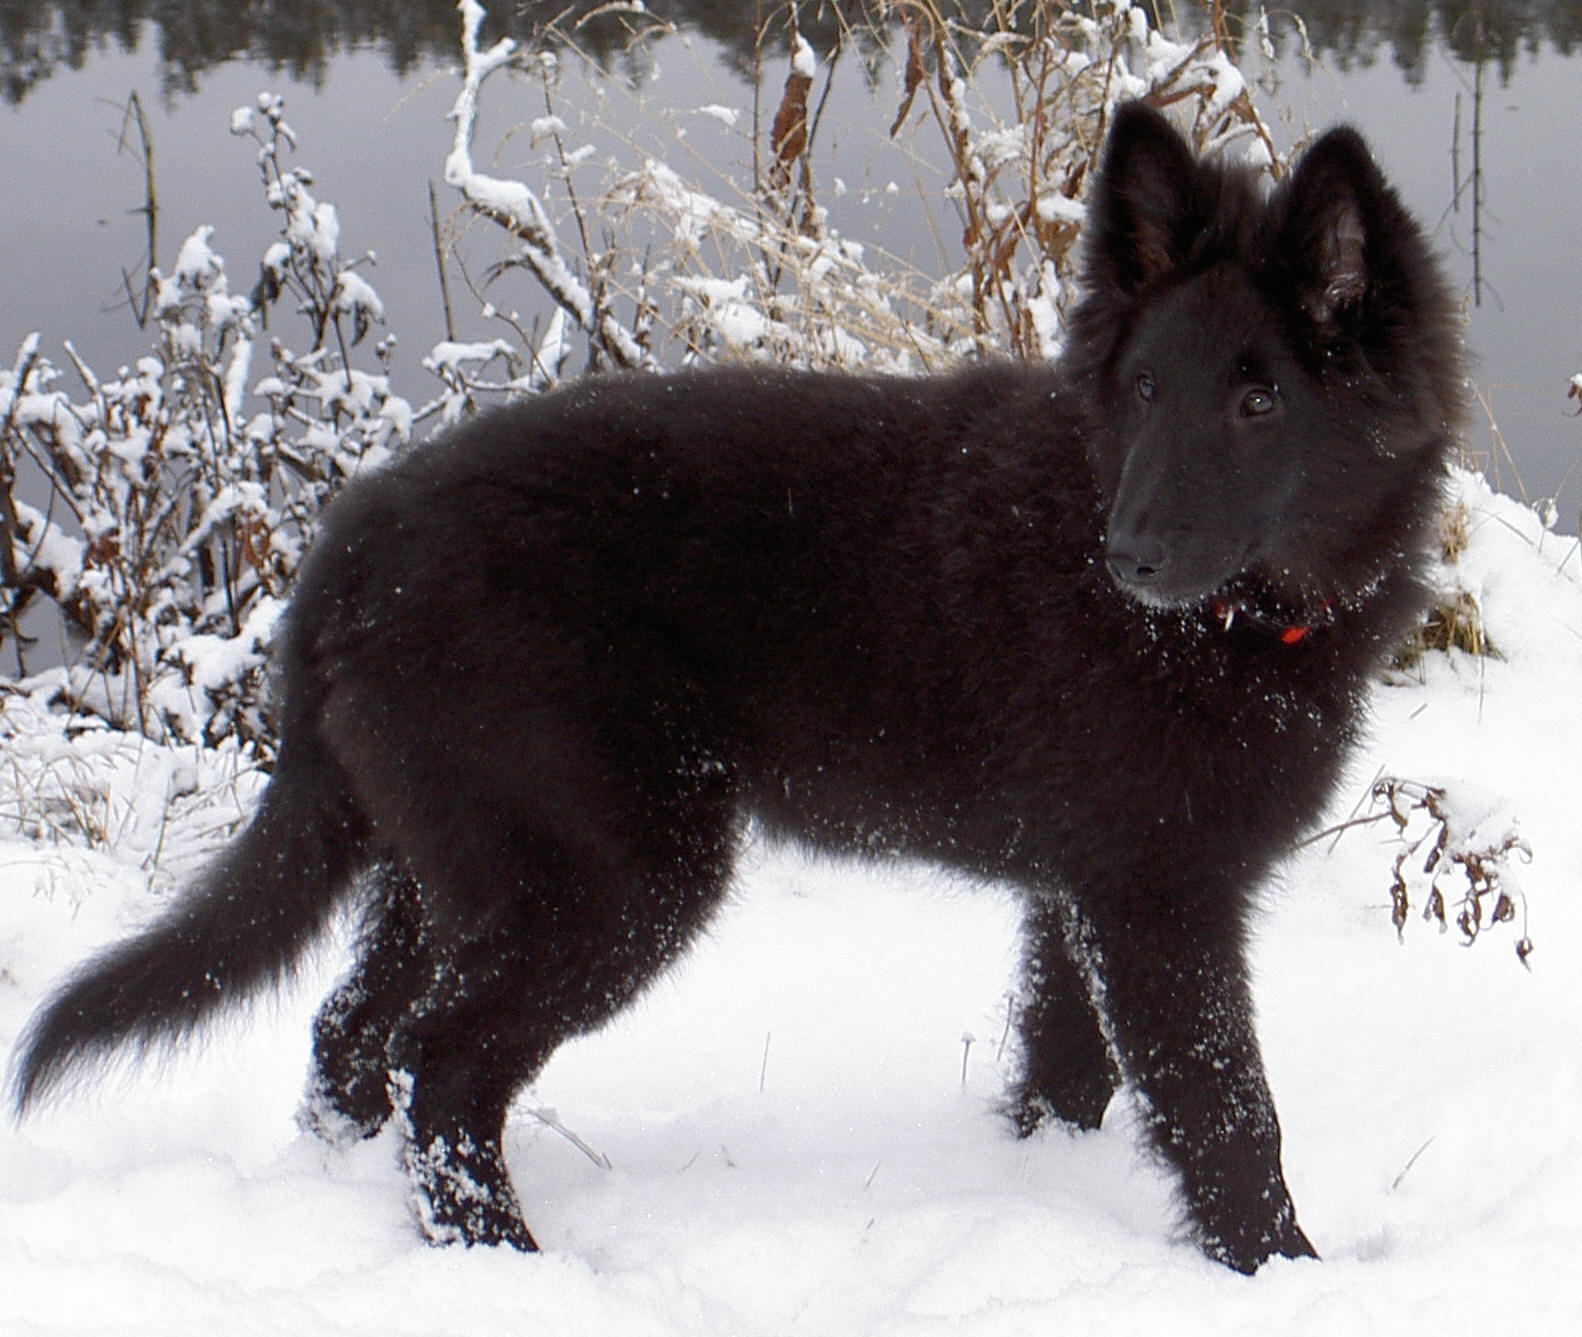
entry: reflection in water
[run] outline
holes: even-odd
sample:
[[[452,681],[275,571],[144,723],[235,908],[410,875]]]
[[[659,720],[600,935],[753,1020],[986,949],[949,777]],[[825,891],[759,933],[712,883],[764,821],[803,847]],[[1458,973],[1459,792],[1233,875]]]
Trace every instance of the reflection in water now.
[[[156,24],[162,81],[167,94],[190,93],[206,70],[240,57],[315,83],[333,54],[357,47],[376,47],[399,75],[427,60],[453,60],[457,19],[455,0],[406,0],[396,5],[370,0],[307,0],[271,5],[238,4],[233,0],[189,0],[178,6],[153,0],[127,0],[112,6],[97,0],[59,0],[20,4],[0,2],[0,95],[15,103],[59,68],[78,70],[94,51],[110,46],[133,51],[146,24]],[[1371,64],[1386,52],[1410,82],[1418,82],[1436,42],[1463,61],[1487,60],[1507,80],[1519,56],[1543,43],[1568,54],[1582,41],[1582,0],[1321,0],[1301,0],[1270,19],[1278,46],[1302,46],[1340,70]],[[633,16],[607,0],[500,0],[492,6],[486,34],[533,38],[551,24],[550,42],[574,31],[577,45],[600,60],[617,62],[635,26],[672,25],[699,33],[727,53],[737,68],[751,69],[760,32],[786,26],[785,0],[645,0],[646,17]],[[884,42],[877,24],[895,8],[881,0],[803,0],[798,19],[801,31],[822,51],[854,39],[865,45]],[[940,8],[958,16],[965,25],[989,27],[989,15],[1006,7],[1003,0],[940,0]],[[1255,0],[1226,0],[1217,11],[1231,33],[1252,31],[1264,7]],[[1149,5],[1188,28],[1209,23],[1208,6],[1191,0],[1156,0]],[[1035,6],[1024,2],[1009,7],[1024,19]]]
[[[363,0],[304,0],[278,5],[237,5],[234,0],[189,0],[181,6],[137,0],[110,7],[92,0],[51,0],[45,4],[0,5],[0,87],[13,103],[61,66],[76,70],[95,49],[109,44],[133,51],[145,23],[157,24],[162,81],[168,94],[194,91],[202,74],[223,62],[245,58],[313,84],[336,53],[363,46],[379,49],[395,72],[403,75],[427,60],[454,61],[457,29],[456,0],[405,0],[399,5]],[[773,18],[785,5],[738,0],[646,0],[647,18],[626,13],[604,0],[497,0],[490,9],[483,36],[490,41],[503,34],[532,39],[553,23],[551,39],[574,30],[578,46],[597,58],[613,59],[628,46],[633,28],[670,24],[691,28],[743,59],[750,59],[762,14]],[[823,3],[810,5],[800,24],[811,40],[828,48],[876,5]],[[967,0],[966,10],[989,8]]]

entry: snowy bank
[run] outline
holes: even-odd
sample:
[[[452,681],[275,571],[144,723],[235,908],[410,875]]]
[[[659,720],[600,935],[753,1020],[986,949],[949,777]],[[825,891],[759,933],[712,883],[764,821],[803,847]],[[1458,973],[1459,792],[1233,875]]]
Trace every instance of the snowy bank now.
[[[1140,1154],[1123,1099],[1098,1134],[1014,1140],[995,1110],[1011,1061],[1000,1049],[1014,962],[1015,913],[1007,897],[914,868],[864,869],[755,848],[731,906],[698,951],[613,1027],[559,1053],[508,1129],[507,1150],[543,1255],[426,1250],[409,1225],[393,1143],[385,1138],[335,1155],[295,1130],[312,1008],[344,960],[328,947],[294,992],[155,1071],[120,1077],[0,1135],[0,1325],[9,1337],[222,1334],[686,1334],[690,1337],[886,1334],[1414,1334],[1563,1333],[1582,1323],[1582,1047],[1582,841],[1576,774],[1582,743],[1582,603],[1576,539],[1546,532],[1531,512],[1464,479],[1469,539],[1455,576],[1478,600],[1499,659],[1437,653],[1376,692],[1373,735],[1330,819],[1344,822],[1380,771],[1494,793],[1532,848],[1515,922],[1488,928],[1471,949],[1412,914],[1398,939],[1390,920],[1394,826],[1360,825],[1296,853],[1269,894],[1255,958],[1264,1053],[1285,1129],[1285,1166],[1304,1224],[1326,1261],[1273,1263],[1249,1280],[1210,1263],[1180,1237],[1168,1181]],[[7,1049],[53,979],[96,947],[143,921],[256,796],[258,781],[236,757],[165,750],[101,730],[71,737],[26,697],[0,697],[0,1047]],[[598,1165],[546,1123],[557,1119],[610,1162]],[[1524,931],[1536,947],[1525,970],[1513,948]],[[82,847],[85,827],[112,839],[112,849]]]

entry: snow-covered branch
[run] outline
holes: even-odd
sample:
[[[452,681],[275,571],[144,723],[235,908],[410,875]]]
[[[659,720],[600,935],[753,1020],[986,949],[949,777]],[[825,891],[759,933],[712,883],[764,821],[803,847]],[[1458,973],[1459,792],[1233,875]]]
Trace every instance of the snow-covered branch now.
[[[472,152],[480,92],[487,77],[510,62],[517,48],[511,38],[502,38],[486,51],[480,51],[476,41],[484,10],[475,0],[464,0],[459,7],[463,16],[462,44],[465,61],[462,86],[449,114],[456,126],[453,145],[444,165],[445,182],[460,192],[471,208],[508,232],[520,244],[519,256],[554,300],[605,350],[617,365],[630,368],[652,366],[652,358],[636,338],[581,281],[565,259],[552,222],[537,195],[522,182],[495,177],[475,169]]]
[[[251,295],[236,293],[210,226],[200,226],[182,242],[170,267],[150,274],[157,348],[111,379],[100,378],[68,342],[64,351],[84,390],[79,397],[61,389],[62,376],[30,337],[0,385],[0,577],[9,599],[0,628],[9,631],[31,598],[46,596],[85,645],[79,660],[59,674],[60,694],[74,706],[155,738],[213,743],[223,736],[265,745],[269,735],[258,710],[272,617],[312,534],[322,505],[347,475],[378,462],[410,435],[415,411],[390,391],[388,376],[353,366],[347,350],[384,312],[376,291],[340,254],[340,221],[333,205],[312,198],[306,171],[285,167],[282,156],[297,143],[276,97],[266,95],[231,116],[232,131],[256,139],[265,198],[280,220],[279,238],[266,248]],[[269,344],[273,370],[254,382],[259,333],[267,315],[284,298],[309,327],[308,352],[293,354],[278,336]],[[17,496],[19,475],[29,496],[49,495],[44,510]]]

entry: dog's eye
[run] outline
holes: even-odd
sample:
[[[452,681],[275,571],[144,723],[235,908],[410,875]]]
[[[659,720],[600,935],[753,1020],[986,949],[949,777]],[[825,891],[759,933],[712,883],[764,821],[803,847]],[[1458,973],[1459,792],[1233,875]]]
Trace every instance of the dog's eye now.
[[[1243,417],[1260,417],[1272,412],[1277,406],[1277,391],[1271,387],[1256,387],[1245,391],[1238,408]]]
[[[1139,372],[1134,381],[1135,392],[1139,401],[1145,404],[1151,402],[1155,390],[1154,380],[1149,372]]]

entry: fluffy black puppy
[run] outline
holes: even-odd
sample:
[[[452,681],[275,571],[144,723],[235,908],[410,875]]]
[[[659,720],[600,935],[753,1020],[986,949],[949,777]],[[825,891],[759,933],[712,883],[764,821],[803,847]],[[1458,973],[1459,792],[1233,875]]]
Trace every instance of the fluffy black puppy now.
[[[280,976],[352,895],[368,906],[359,964],[318,1016],[310,1116],[321,1131],[369,1134],[397,1115],[421,1223],[431,1239],[535,1247],[500,1156],[510,1100],[566,1038],[607,1020],[686,946],[724,894],[745,818],[820,849],[928,857],[1024,894],[1028,948],[1016,1120],[1096,1126],[1119,1080],[1136,1087],[1151,1142],[1177,1172],[1201,1247],[1235,1269],[1310,1252],[1281,1173],[1279,1128],[1257,1050],[1243,953],[1248,911],[1270,866],[1320,814],[1357,731],[1370,673],[1422,610],[1418,572],[1463,394],[1453,308],[1424,240],[1351,131],[1326,134],[1268,195],[1246,171],[1195,159],[1159,115],[1134,105],[1117,114],[1093,196],[1083,299],[1059,366],[991,365],[915,380],[735,368],[664,377],[600,377],[478,419],[345,490],[303,568],[278,649],[280,764],[251,827],[161,922],[87,966],[40,1012],[17,1058],[16,1096],[24,1110],[74,1066],[119,1046],[173,1038]]]

